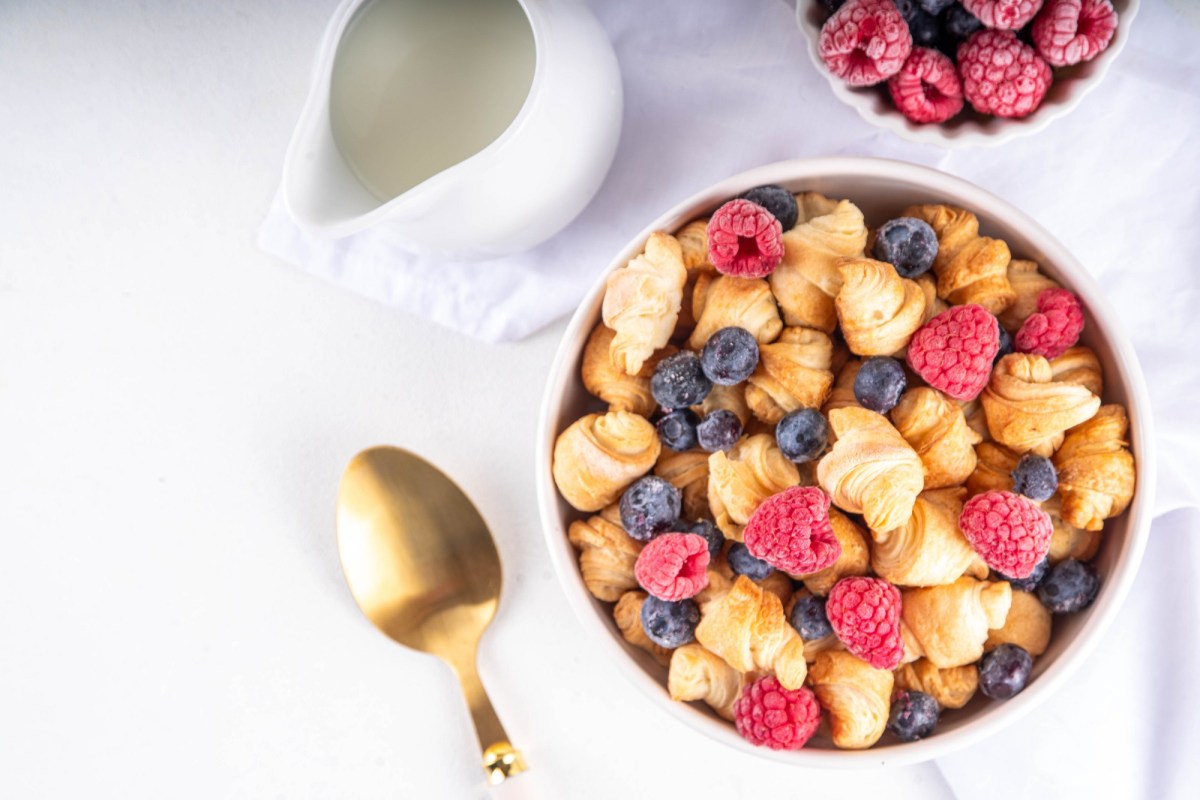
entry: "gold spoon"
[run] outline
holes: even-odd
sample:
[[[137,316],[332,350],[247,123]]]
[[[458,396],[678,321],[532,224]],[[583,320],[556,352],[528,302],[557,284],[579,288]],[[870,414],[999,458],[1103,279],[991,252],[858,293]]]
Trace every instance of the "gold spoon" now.
[[[337,521],[338,548],[345,577],[360,609],[380,631],[404,646],[438,656],[452,667],[462,684],[483,753],[483,764],[490,784],[496,785],[526,769],[521,754],[512,746],[477,674],[476,655],[479,639],[493,617],[499,598],[502,580],[500,559],[490,532],[475,506],[454,482],[422,458],[398,448],[382,446],[363,451],[353,458],[342,477],[339,491]]]

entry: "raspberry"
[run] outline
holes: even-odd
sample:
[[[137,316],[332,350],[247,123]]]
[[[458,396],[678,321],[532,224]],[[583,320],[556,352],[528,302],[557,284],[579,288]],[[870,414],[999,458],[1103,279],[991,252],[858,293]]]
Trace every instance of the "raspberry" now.
[[[1039,106],[1047,91],[1052,80],[1050,68],[1031,47],[1019,41],[1013,33],[1005,31],[980,30],[958,46],[957,59],[965,97],[976,111],[1001,117],[1018,118],[1030,114]]]
[[[907,361],[910,367],[931,386],[958,400],[967,401],[975,399],[987,384],[994,359],[999,349],[999,327],[996,318],[979,305],[970,304],[952,307],[934,317],[917,331],[910,342],[907,354]]]
[[[662,600],[676,601],[692,597],[708,585],[707,567],[710,559],[707,542],[702,536],[690,533],[665,533],[653,539],[643,548],[636,561],[634,570],[637,581],[648,593]]]
[[[1037,298],[1037,311],[1025,319],[1015,338],[1016,349],[1021,352],[1041,355],[1048,359],[1054,359],[1076,344],[1084,327],[1082,307],[1077,297],[1069,291],[1061,288],[1045,289]]]
[[[1049,551],[1053,525],[1048,514],[1028,499],[1008,491],[993,490],[975,496],[965,503],[959,518],[959,527],[964,536],[989,567],[1007,576],[1018,579],[1029,578]]]
[[[762,206],[744,199],[736,199],[723,204],[713,215],[706,228],[710,260],[720,273],[739,277],[760,278],[770,274],[781,260],[783,253],[782,228],[780,222]]]
[[[799,750],[814,734],[820,722],[820,707],[812,690],[806,687],[790,690],[784,689],[775,677],[768,674],[745,687],[733,706],[736,728],[741,736],[756,745],[778,750]]]
[[[831,72],[853,86],[868,86],[882,82],[900,70],[912,50],[912,36],[904,19],[891,0],[850,0],[827,20],[822,29],[819,40],[819,53]]]
[[[1090,60],[1107,48],[1117,27],[1118,15],[1108,0],[1049,0],[1034,22],[1032,29],[1033,41],[1038,53],[1052,66],[1068,66]]]
[[[842,548],[832,528],[828,513],[830,498],[820,487],[803,487],[795,486],[767,498],[752,514],[744,530],[744,542],[751,555],[789,574],[802,575],[814,573],[831,565],[840,557]]]
[[[915,47],[900,71],[889,79],[888,88],[896,107],[909,119],[919,123],[942,122],[956,115],[963,107],[962,85],[952,61],[945,55],[935,50]]]
[[[963,6],[975,16],[981,20],[987,28],[1002,30],[1019,30],[1035,16],[1043,4],[1044,0],[961,0]]]
[[[839,640],[844,643],[849,651],[878,669],[892,670],[899,665],[904,653],[904,645],[900,629],[901,597],[899,590],[890,583],[879,578],[865,577],[849,577],[838,581],[828,595],[826,609],[829,620]]]

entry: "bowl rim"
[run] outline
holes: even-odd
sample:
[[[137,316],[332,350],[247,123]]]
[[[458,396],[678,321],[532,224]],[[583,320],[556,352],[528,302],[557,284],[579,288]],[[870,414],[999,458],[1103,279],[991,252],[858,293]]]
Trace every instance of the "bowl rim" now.
[[[627,679],[669,715],[711,738],[747,754],[804,767],[856,769],[921,763],[968,747],[1018,721],[1051,695],[1084,663],[1118,613],[1136,576],[1149,534],[1156,481],[1153,424],[1149,394],[1133,347],[1097,283],[1079,261],[1041,225],[997,196],[965,180],[928,167],[887,159],[859,157],[832,157],[782,161],[745,171],[703,189],[668,210],[635,236],[604,269],[575,312],[564,333],[549,372],[538,421],[535,483],[543,532],[556,573],[576,618]],[[551,471],[559,403],[575,374],[578,358],[595,319],[608,276],[643,250],[645,240],[656,230],[673,231],[723,201],[759,184],[870,177],[910,182],[947,197],[986,218],[1001,218],[1022,228],[1081,298],[1112,352],[1127,398],[1131,446],[1138,462],[1137,489],[1128,510],[1128,532],[1103,591],[1070,646],[1024,692],[946,735],[882,749],[777,751],[752,745],[740,737],[731,725],[687,704],[671,700],[659,682],[647,674],[615,639],[610,624],[598,615],[578,569],[577,558],[558,510],[558,498]]]
[[[827,81],[835,96],[845,104],[854,109],[863,120],[911,142],[937,145],[947,149],[960,149],[974,147],[991,147],[1038,133],[1079,106],[1083,99],[1102,82],[1129,39],[1131,26],[1138,12],[1141,0],[1126,0],[1127,6],[1120,14],[1118,32],[1108,48],[1093,59],[1094,72],[1088,79],[1074,85],[1068,97],[1060,104],[1037,111],[1025,118],[1004,121],[992,130],[981,129],[978,125],[957,130],[951,136],[940,124],[915,124],[897,110],[893,113],[882,114],[876,111],[871,100],[862,90],[876,87],[851,87],[831,73],[822,61],[819,50],[820,26],[815,26],[806,19],[812,0],[794,0],[797,25],[803,33],[810,59],[817,70]]]

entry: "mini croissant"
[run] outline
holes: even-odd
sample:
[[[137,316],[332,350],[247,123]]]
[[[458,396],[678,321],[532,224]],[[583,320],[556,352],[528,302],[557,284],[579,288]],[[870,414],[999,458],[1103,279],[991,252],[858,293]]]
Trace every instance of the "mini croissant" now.
[[[755,416],[767,424],[774,425],[788,413],[803,407],[819,408],[828,394],[833,381],[833,375],[830,370],[833,346],[830,337],[821,331],[808,328],[786,328],[775,343],[760,346],[760,361],[755,371],[748,379],[745,391],[746,402]]]
[[[1134,459],[1127,447],[1128,420],[1124,408],[1119,405],[1101,406],[1092,418],[1068,431],[1060,449],[1054,454],[1053,461],[1058,471],[1062,518],[1072,526],[1092,531],[1101,531],[1105,520],[1123,512],[1132,499],[1135,481]]]
[[[786,459],[770,434],[758,434],[742,438],[730,450],[714,452],[709,458],[708,501],[716,523],[726,536],[736,541],[741,541],[743,527],[760,504],[767,498],[799,483],[800,476],[796,465]]]
[[[990,631],[984,646],[985,651],[989,651],[1002,644],[1008,643],[1016,645],[1024,649],[1032,656],[1036,657],[1044,653],[1049,644],[1052,631],[1052,615],[1034,594],[1013,589],[1010,607],[1003,627]]]
[[[1037,299],[1044,290],[1050,288],[1059,288],[1060,284],[1041,273],[1036,262],[1020,259],[1014,259],[1008,264],[1007,277],[1016,297],[1010,306],[998,315],[1001,325],[1013,333],[1019,330],[1025,319],[1037,311]]]
[[[1103,376],[1102,367],[1094,351],[1084,346],[1077,346],[1068,349],[1058,357],[1049,361],[1053,380],[1057,382],[1075,383],[1082,385],[1099,397],[1103,392]]]
[[[833,201],[814,192],[796,196],[801,215],[798,224],[783,235],[784,253],[782,260],[770,277],[770,285],[783,311],[786,324],[790,326],[805,326],[831,333],[838,323],[834,300],[840,288],[841,277],[836,264],[840,257],[863,257],[868,233],[861,210],[848,200]]]
[[[609,351],[614,366],[629,375],[636,375],[650,356],[668,343],[675,326],[681,306],[683,288],[687,277],[678,240],[664,232],[654,232],[649,238],[644,252],[609,276],[602,306],[603,323],[616,332]]]
[[[926,301],[924,292],[916,282],[901,277],[892,265],[867,258],[843,258],[838,263],[842,284],[835,301],[837,314],[843,336],[851,352],[861,356],[890,355],[906,347],[914,332],[923,324]]]
[[[898,586],[934,586],[951,583],[966,573],[981,579],[987,577],[988,568],[960,531],[957,521],[962,509],[965,492],[961,487],[923,492],[916,500],[910,519],[901,527],[885,532],[873,531],[874,545],[871,551],[871,566],[878,576]]]
[[[698,406],[693,406],[693,410],[703,417],[721,409],[730,411],[745,425],[750,421],[751,413],[746,400],[744,384],[728,385],[714,384],[708,395]]]
[[[866,535],[856,523],[835,508],[830,507],[828,511],[832,529],[841,547],[841,553],[834,563],[818,572],[796,577],[803,582],[806,589],[814,595],[825,596],[842,577],[859,576],[867,574],[870,556],[867,544]]]
[[[654,474],[666,480],[682,492],[682,510],[686,519],[695,520],[710,517],[710,511],[708,503],[709,453],[697,450],[678,452],[663,447],[658,461],[654,468]]]
[[[888,720],[894,679],[891,672],[875,668],[861,659],[845,651],[831,650],[818,654],[810,672],[810,682],[819,704],[829,712],[833,742],[836,747],[843,749],[863,749],[871,746],[882,736]]]
[[[832,449],[817,465],[818,484],[831,496],[833,504],[850,513],[862,513],[871,531],[889,531],[905,523],[912,513],[913,503],[922,489],[924,479],[922,463],[917,454],[884,417],[872,411],[861,408],[833,409],[828,416],[831,429],[837,438]]]
[[[1053,530],[1048,557],[1051,564],[1056,564],[1062,560],[1073,559],[1084,561],[1090,560],[1098,551],[1102,536],[1101,531],[1090,531],[1075,527],[1062,518],[1061,507],[1061,495],[1056,493],[1051,499],[1041,504],[1042,509],[1049,515],[1053,526]]]
[[[861,407],[856,398],[853,389],[855,380],[863,362],[857,359],[849,359],[837,374],[835,381],[825,403],[822,408],[822,412],[827,415],[834,409],[850,407]]]
[[[758,586],[745,576],[739,576],[727,594],[707,606],[695,633],[697,641],[707,649],[723,658],[730,666],[742,672],[772,672],[785,689],[797,689],[803,684],[807,669],[804,653],[804,643],[784,616],[782,603],[776,595]]]
[[[762,279],[752,279],[705,273],[697,279],[693,294],[693,314],[697,322],[687,344],[690,349],[700,351],[711,335],[722,328],[733,326],[744,328],[752,334],[760,344],[771,342],[778,336],[783,327],[775,300],[766,281]]]
[[[614,504],[586,520],[576,520],[569,525],[568,536],[570,543],[580,551],[579,560],[581,574],[588,591],[600,601],[615,602],[627,591],[638,588],[639,584],[634,574],[634,566],[644,544],[631,538],[621,525],[619,507]]]
[[[668,674],[668,691],[671,698],[677,701],[704,701],[719,715],[728,720],[734,719],[732,707],[744,684],[744,674],[730,666],[721,658],[694,642],[675,649],[671,657]]]
[[[935,389],[927,387],[917,387],[906,392],[891,412],[891,418],[897,430],[918,454],[925,469],[924,489],[934,489],[959,485],[974,471],[976,464],[975,444],[980,441],[980,436],[967,425],[962,408]]]
[[[649,639],[644,630],[641,620],[641,609],[648,595],[641,591],[629,591],[622,595],[613,609],[614,619],[624,638],[628,643],[650,653],[662,666],[667,666],[671,658],[672,650],[661,646]]]
[[[942,708],[957,709],[966,705],[974,695],[978,686],[978,668],[973,664],[943,669],[939,669],[926,659],[920,659],[912,663],[903,665],[894,672],[895,686],[897,690],[919,691],[931,695]]]
[[[554,449],[552,473],[560,494],[577,510],[588,512],[600,510],[615,501],[627,486],[650,469],[658,458],[661,446],[655,427],[643,417],[626,411],[611,411],[605,414],[589,414],[578,420],[558,435]]]
[[[694,289],[701,275],[715,272],[715,267],[708,261],[707,240],[707,219],[698,219],[690,222],[674,235],[681,245],[682,257],[687,274],[682,296],[681,308],[671,340],[678,342],[686,340],[694,329],[696,321],[693,311]]]
[[[979,304],[995,315],[1012,305],[1016,295],[1006,275],[1012,254],[1004,241],[978,236],[979,226],[977,217],[971,212],[945,205],[921,205],[907,208],[902,215],[923,220],[931,226],[938,237],[939,248],[932,267],[938,279],[938,295],[952,304]]]
[[[948,309],[950,305],[937,296],[937,284],[936,279],[931,273],[927,272],[918,276],[915,280],[925,296],[925,307],[922,324],[929,322],[933,317]]]
[[[902,619],[911,635],[911,642],[922,655],[939,668],[957,667],[975,662],[982,656],[989,629],[1002,628],[1011,603],[1011,586],[1007,581],[985,582],[962,576],[952,584],[906,590],[902,594]]]
[[[584,348],[581,369],[581,376],[585,390],[609,404],[610,410],[627,411],[647,417],[651,415],[657,406],[650,389],[651,369],[647,369],[654,360],[653,356],[645,362],[640,373],[629,375],[614,365],[610,356],[611,345],[616,333],[600,323],[591,333]]]
[[[989,383],[980,398],[992,438],[1018,453],[1032,452],[1037,455],[1049,457],[1063,441],[1064,431],[1092,417],[1100,406],[1100,399],[1081,384],[1054,381],[1050,365],[1043,356],[1015,353],[1002,357],[995,367]]]
[[[1013,482],[1011,474],[1021,457],[1004,446],[993,442],[981,442],[975,449],[977,459],[976,468],[966,480],[966,488],[971,496],[989,491],[1012,491]]]

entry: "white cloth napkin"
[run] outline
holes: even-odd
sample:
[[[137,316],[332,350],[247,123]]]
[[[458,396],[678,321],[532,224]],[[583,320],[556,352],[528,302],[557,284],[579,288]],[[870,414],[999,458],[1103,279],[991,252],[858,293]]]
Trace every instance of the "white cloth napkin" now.
[[[735,172],[779,159],[836,154],[889,156],[931,165],[974,181],[1030,213],[1080,257],[1114,300],[1139,353],[1151,390],[1160,439],[1158,514],[1148,552],[1128,604],[1085,668],[1035,715],[983,743],[938,763],[959,798],[1180,797],[1200,784],[1200,687],[1193,667],[1200,659],[1199,541],[1188,530],[1200,520],[1200,417],[1194,409],[1200,390],[1200,210],[1200,150],[1191,139],[1200,127],[1200,33],[1194,8],[1186,0],[1144,1],[1131,40],[1105,81],[1078,109],[1040,134],[993,149],[952,151],[908,143],[863,122],[836,99],[809,61],[790,6],[777,0],[696,0],[650,3],[592,3],[616,47],[624,74],[626,106],[621,144],[611,173],[593,204],[565,231],[530,253],[487,263],[435,263],[383,246],[369,233],[335,242],[306,239],[291,225],[278,201],[259,233],[261,247],[320,276],[446,326],[491,341],[520,338],[570,311],[616,250],[653,218],[685,196]]]

